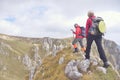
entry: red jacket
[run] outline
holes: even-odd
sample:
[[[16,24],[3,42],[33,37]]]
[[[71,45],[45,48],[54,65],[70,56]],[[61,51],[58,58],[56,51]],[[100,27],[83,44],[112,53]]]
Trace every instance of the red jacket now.
[[[92,21],[91,18],[95,18],[95,16],[91,16],[93,17],[87,19],[86,26],[86,38],[88,36],[88,32],[91,25],[92,25]]]
[[[80,28],[80,26],[78,26],[74,29],[76,29],[75,32],[72,32],[76,35],[75,38],[82,38],[84,37],[80,35],[82,32]]]

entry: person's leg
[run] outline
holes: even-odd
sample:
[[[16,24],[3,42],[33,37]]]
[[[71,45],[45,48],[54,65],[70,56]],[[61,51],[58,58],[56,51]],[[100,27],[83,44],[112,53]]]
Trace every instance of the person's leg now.
[[[75,43],[77,43],[77,39],[74,39],[72,43],[72,44],[74,48],[74,49],[73,53],[78,52],[77,44]]]
[[[105,67],[107,68],[109,65],[107,62],[107,59],[104,51],[102,45],[102,36],[99,36],[95,38],[95,42],[97,46],[98,51],[101,59],[103,60],[104,66]]]
[[[106,62],[107,61],[105,53],[102,46],[102,37],[100,36],[95,38],[95,42],[97,46],[97,47],[100,57],[103,61],[104,62]]]
[[[86,50],[86,48],[83,44],[83,39],[81,37],[79,40],[79,43],[81,47],[81,51],[85,52]]]
[[[91,45],[94,39],[94,37],[95,36],[89,35],[87,39],[87,45],[85,53],[86,51],[86,56],[85,54],[86,59],[90,59],[90,55]]]
[[[84,47],[83,42],[81,41],[83,41],[80,37],[78,40],[81,47]]]

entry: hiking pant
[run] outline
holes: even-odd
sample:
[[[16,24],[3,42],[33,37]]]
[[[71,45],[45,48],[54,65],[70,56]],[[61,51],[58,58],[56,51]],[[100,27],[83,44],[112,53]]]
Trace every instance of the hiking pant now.
[[[83,45],[83,39],[81,38],[75,38],[72,43],[72,45],[76,44],[78,41],[80,45],[83,49],[84,46]]]
[[[86,59],[89,59],[90,57],[90,51],[92,42],[95,41],[97,48],[97,49],[99,53],[100,58],[104,61],[102,62],[107,62],[107,59],[104,51],[102,45],[102,36],[100,35],[96,36],[89,34],[88,33],[87,42],[86,55],[85,54]]]

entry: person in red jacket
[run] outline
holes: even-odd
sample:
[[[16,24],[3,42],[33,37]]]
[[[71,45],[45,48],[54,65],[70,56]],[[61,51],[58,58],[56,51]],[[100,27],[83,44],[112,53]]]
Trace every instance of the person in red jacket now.
[[[81,35],[82,31],[79,25],[78,24],[74,24],[75,30],[74,32],[72,29],[73,34],[75,34],[75,38],[72,43],[72,44],[74,48],[74,49],[73,53],[78,52],[77,44],[75,43],[79,42],[81,47],[82,52],[83,51],[87,50],[86,49],[83,44],[83,42],[82,42],[84,37]]]
[[[102,35],[91,35],[93,34],[89,32],[89,30],[92,25],[92,18],[95,18],[94,13],[91,11],[89,11],[88,14],[88,18],[86,24],[86,33],[87,43],[87,47],[85,53],[86,51],[86,56],[85,54],[86,59],[90,59],[90,51],[92,42],[95,41],[97,47],[100,57],[102,60],[104,64],[103,67],[107,68],[109,65],[107,61],[107,59],[104,51],[102,45]]]

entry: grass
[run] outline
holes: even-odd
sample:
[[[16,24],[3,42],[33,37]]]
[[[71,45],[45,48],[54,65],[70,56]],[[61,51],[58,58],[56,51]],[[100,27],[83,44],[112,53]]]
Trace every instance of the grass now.
[[[70,80],[65,76],[64,71],[67,64],[70,60],[81,60],[82,58],[80,54],[73,54],[72,51],[71,47],[68,47],[69,46],[71,46],[70,41],[71,43],[71,39],[59,40],[53,40],[53,43],[51,49],[50,47],[50,51],[52,51],[53,45],[53,44],[58,46],[62,44],[62,45],[66,46],[67,44],[67,47],[62,50],[58,52],[56,56],[48,55],[50,56],[45,56],[47,53],[46,49],[44,48],[41,40],[36,40],[39,42],[33,41],[28,41],[25,39],[21,39],[15,38],[17,39],[8,40],[4,40],[0,39],[0,41],[10,46],[11,48],[11,49],[7,47],[2,47],[2,44],[1,47],[3,50],[4,51],[10,53],[7,55],[2,55],[4,54],[0,53],[0,80],[27,80],[29,79],[28,72],[22,63],[22,58],[19,62],[18,58],[17,60],[18,56],[22,57],[26,54],[32,59],[33,59],[34,53],[34,48],[33,44],[35,43],[38,44],[39,50],[39,54],[42,59],[42,64],[36,71],[34,78],[34,80]],[[84,76],[80,79],[83,80],[120,80],[117,77],[117,75],[114,70],[110,67],[107,70],[107,74],[103,74],[102,72],[96,71],[96,67],[92,66],[91,65],[89,69],[92,73],[91,74],[85,73],[84,72]],[[64,62],[61,64],[59,64],[59,59],[64,56]],[[96,50],[91,50],[95,53],[92,55],[97,56],[99,55],[97,53],[96,55]],[[2,69],[5,65],[7,69],[8,70],[2,70]],[[112,57],[108,55],[106,55],[109,57]],[[44,46],[46,46],[45,44]],[[1,63],[2,61],[2,65]]]
[[[20,55],[25,54],[28,52],[29,52],[29,50],[33,45],[30,43],[25,42],[25,41],[14,40],[12,41],[7,41],[7,44],[11,45],[11,46],[15,51],[20,53]]]
[[[107,73],[105,74],[102,73],[104,72],[97,71],[95,67],[94,67],[90,69],[92,72],[91,74],[85,74],[82,79],[83,80],[119,80],[117,75],[114,70],[110,67],[107,69]]]
[[[0,80],[19,80],[24,79],[25,75],[26,73],[27,75],[27,70],[23,69],[25,68],[23,64],[17,60],[16,59],[15,57],[11,56],[6,56],[0,55],[0,59],[2,60],[3,65],[0,65],[1,68],[0,73]],[[6,67],[6,70],[3,70],[3,67]]]
[[[23,55],[29,52],[30,48],[32,45],[26,42],[17,40],[0,40],[2,44],[0,44],[1,47],[0,47],[2,50],[2,54],[1,52],[0,55],[0,80],[24,80],[25,77],[28,72],[25,68],[25,67],[22,62],[22,55]],[[20,55],[21,59],[19,61],[18,58]],[[6,70],[2,69],[5,67],[6,67]],[[8,55],[4,54],[3,56],[3,53],[8,53],[6,54]]]
[[[77,55],[70,52],[72,52],[71,48],[67,48],[63,50],[58,52],[56,56],[55,57],[51,55],[43,59],[43,63],[42,64],[38,69],[34,78],[34,80],[70,80],[65,76],[64,71],[65,68],[67,63],[71,60],[76,59],[74,60],[81,59],[83,58],[80,58],[80,55]],[[80,79],[83,80],[120,80],[116,78],[118,77],[117,76],[114,70],[110,67],[107,69],[107,74],[103,74],[102,72],[98,71],[97,71],[95,66],[90,66],[90,69],[88,69],[92,72],[90,73],[92,74],[84,73],[84,76]],[[63,64],[58,64],[58,62],[61,56],[62,58],[63,54],[65,57],[64,57],[65,59]]]
[[[58,64],[60,57],[63,57],[61,56],[65,55],[64,51],[59,51],[61,52],[58,52],[57,56],[53,56],[51,55],[45,58],[44,58],[42,66],[39,68],[38,74],[37,74],[35,79],[33,80],[61,80],[61,78],[64,80],[68,80],[66,76],[63,76],[64,72],[64,68],[65,68],[67,62],[69,62],[65,60],[65,62],[61,65]]]

